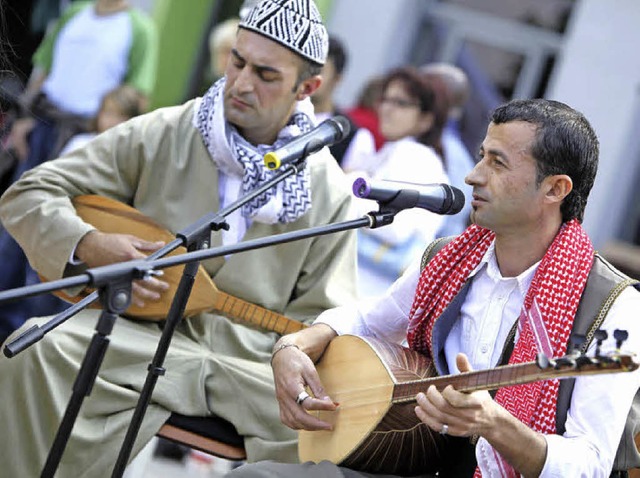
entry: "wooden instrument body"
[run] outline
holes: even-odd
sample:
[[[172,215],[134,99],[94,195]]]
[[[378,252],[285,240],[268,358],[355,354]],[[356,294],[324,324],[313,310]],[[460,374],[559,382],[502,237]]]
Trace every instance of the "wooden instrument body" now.
[[[87,195],[74,198],[73,203],[77,213],[81,218],[103,232],[126,234],[137,236],[151,242],[160,241],[168,243],[176,238],[171,233],[158,224],[135,209],[123,203],[99,196]],[[128,308],[125,315],[138,319],[155,321],[165,319],[180,280],[184,265],[164,269],[161,279],[169,284],[170,288],[159,301],[147,301],[144,307],[139,307],[133,304]],[[186,306],[185,315],[190,316],[212,308],[211,304],[218,289],[201,265],[198,271],[193,288]],[[79,297],[72,297],[60,292],[60,296],[67,301],[74,302],[89,294],[92,290],[87,289],[81,293]],[[183,247],[179,247],[168,256],[184,254],[187,250]]]
[[[397,385],[427,378],[435,371],[426,357],[401,346],[369,338],[351,336],[341,336],[332,341],[317,369],[328,394],[335,401],[341,404],[336,412],[313,412],[317,417],[334,425],[334,431],[301,431],[299,437],[299,457],[302,462],[327,460],[352,469],[375,473],[384,473],[404,475],[437,471],[443,452],[445,439],[420,421],[414,413],[415,403],[402,400],[394,402],[397,398]],[[352,364],[363,364],[362,368]]]
[[[552,359],[539,355],[536,361],[505,365],[494,368],[442,376],[436,376],[433,364],[424,356],[407,348],[372,338],[343,335],[332,340],[317,365],[318,374],[329,396],[341,405],[333,412],[311,412],[321,419],[333,425],[332,431],[301,431],[299,437],[299,460],[317,462],[326,460],[360,471],[408,476],[438,471],[443,460],[447,438],[433,431],[419,420],[415,414],[415,395],[432,385],[441,391],[449,385],[464,393],[482,390],[496,390],[503,387],[546,380],[607,373],[630,372],[637,369],[640,365],[632,355],[615,352],[602,356],[588,357],[578,354],[570,354],[565,357]]]
[[[206,311],[215,311],[234,321],[262,329],[276,332],[282,335],[294,332],[306,327],[306,325],[277,313],[235,297],[218,289],[207,272],[200,265],[183,316],[188,317]],[[148,241],[162,241],[170,244],[176,237],[161,226],[132,207],[113,199],[94,195],[76,196],[72,201],[77,213],[83,220],[102,232],[111,233],[130,234]],[[169,290],[163,293],[159,301],[146,301],[144,308],[132,304],[124,315],[138,320],[159,321],[166,318],[181,278],[184,265],[164,269],[161,279],[169,284]],[[87,289],[76,296],[70,296],[61,291],[55,292],[58,296],[72,303],[77,302],[90,293],[91,289]],[[184,254],[187,250],[183,247],[179,247],[168,255]],[[101,307],[98,303],[92,307]]]

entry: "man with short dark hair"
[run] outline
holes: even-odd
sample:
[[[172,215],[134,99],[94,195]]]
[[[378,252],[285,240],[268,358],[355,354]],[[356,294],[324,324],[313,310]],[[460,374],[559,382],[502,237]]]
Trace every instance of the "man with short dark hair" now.
[[[495,109],[475,167],[465,180],[473,189],[471,226],[441,249],[422,269],[417,261],[380,299],[326,311],[306,330],[283,337],[275,346],[272,361],[283,422],[294,429],[329,430],[332,425],[307,411],[339,411],[341,399],[327,396],[314,366],[336,335],[352,334],[399,343],[406,337],[411,348],[426,355],[440,376],[533,361],[539,352],[554,358],[567,354],[572,333],[594,327],[610,331],[623,328],[630,335],[623,348],[633,351],[640,347],[640,327],[634,317],[640,305],[640,293],[629,285],[636,284],[597,255],[581,223],[598,164],[598,139],[584,116],[561,102],[536,99],[512,101]],[[488,391],[462,393],[450,385],[440,391],[433,385],[417,394],[414,412],[420,421],[434,432],[447,436],[447,445],[431,456],[442,459],[432,467],[445,477],[577,477],[603,477],[640,464],[631,426],[625,428],[626,417],[635,411],[631,406],[640,385],[640,370],[625,374],[579,375],[573,384],[553,379],[498,389],[493,398]],[[346,477],[371,476],[323,462],[317,465],[253,464],[231,473],[235,477]],[[428,453],[433,445],[426,434],[423,440],[417,438],[408,453]],[[602,351],[616,349],[615,339],[602,344]],[[414,476],[434,477],[425,470],[415,470]],[[597,346],[594,340],[588,348],[592,354]]]
[[[37,270],[50,279],[60,278],[71,261],[93,267],[143,257],[161,245],[134,236],[99,231],[76,215],[70,199],[82,194],[97,194],[126,202],[175,233],[205,215],[228,205],[275,175],[264,166],[263,156],[315,127],[313,108],[308,98],[321,84],[320,70],[327,51],[327,35],[316,6],[311,0],[263,0],[242,20],[224,78],[214,84],[204,96],[180,106],[158,110],[115,127],[70,155],[47,163],[26,174],[0,200],[0,214],[7,229],[16,237]],[[217,415],[233,423],[242,436],[249,461],[268,458],[296,462],[296,434],[280,424],[272,374],[268,361],[277,335],[239,325],[216,313],[202,313],[184,319],[177,328],[165,361],[166,375],[158,380],[131,457],[153,436],[173,411],[190,416]],[[5,405],[0,411],[0,427],[11,432],[0,437],[0,462],[7,476],[38,476],[51,446],[100,311],[87,310],[47,334],[42,340],[12,359],[0,358],[0,397]],[[209,260],[202,264],[221,291],[300,321],[307,321],[326,309],[350,301],[355,295],[355,234],[339,233]],[[60,476],[104,477],[111,473],[162,331],[157,323],[120,319],[116,322],[104,360],[91,394],[84,402],[59,467]],[[213,247],[348,219],[350,204],[349,186],[332,156],[325,150],[311,156],[306,168],[226,218],[231,229],[211,236]],[[168,284],[157,278],[134,282],[134,300],[140,307],[161,297]],[[31,320],[16,334],[35,324]]]

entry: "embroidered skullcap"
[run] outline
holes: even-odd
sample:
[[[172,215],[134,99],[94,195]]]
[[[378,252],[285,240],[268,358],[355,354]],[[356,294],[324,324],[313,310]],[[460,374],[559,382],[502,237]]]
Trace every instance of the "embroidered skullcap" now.
[[[263,0],[254,7],[240,23],[240,27],[259,33],[279,43],[305,58],[319,65],[324,65],[328,50],[328,33],[322,22],[322,18],[313,0]]]

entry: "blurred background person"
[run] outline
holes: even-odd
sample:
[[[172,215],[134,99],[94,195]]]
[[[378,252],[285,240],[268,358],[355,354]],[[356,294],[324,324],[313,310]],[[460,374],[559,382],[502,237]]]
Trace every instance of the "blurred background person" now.
[[[385,144],[376,154],[358,163],[345,164],[345,168],[354,179],[360,176],[370,180],[387,180],[422,184],[433,183],[449,183],[442,159],[441,133],[446,121],[447,111],[446,95],[441,84],[427,79],[420,71],[413,67],[404,67],[392,71],[385,78],[378,112],[381,132],[385,139]],[[401,274],[412,259],[423,252],[425,245],[432,241],[442,224],[442,217],[423,209],[413,208],[398,213],[392,224],[376,229],[360,229],[358,239],[358,283],[360,296],[370,296],[382,293]],[[378,209],[374,201],[362,199],[357,202],[358,212],[363,213]]]
[[[239,23],[239,18],[235,17],[228,19],[214,27],[210,33],[208,41],[210,57],[210,76],[208,80],[207,86],[216,81],[224,75],[226,65],[234,45]]]
[[[376,151],[381,148],[385,140],[380,131],[378,115],[378,107],[382,94],[383,84],[385,79],[383,75],[371,77],[363,86],[357,98],[355,105],[346,111],[347,114],[358,127],[365,128],[373,135]]]
[[[447,174],[452,185],[462,190],[465,196],[465,205],[459,214],[445,216],[442,228],[438,231],[437,236],[445,236],[458,235],[468,226],[471,209],[472,187],[465,183],[465,176],[475,167],[475,162],[461,138],[460,131],[460,121],[464,112],[464,107],[470,96],[470,86],[467,76],[463,70],[452,64],[440,63],[431,63],[421,67],[421,71],[429,78],[441,81],[444,85],[449,105],[447,122],[442,135],[443,154],[445,159]]]
[[[330,34],[328,56],[321,73],[323,79],[321,85],[311,97],[317,120],[321,122],[336,115],[343,115],[350,122],[350,131],[346,138],[330,147],[331,153],[341,166],[347,162],[359,161],[352,156],[368,157],[375,152],[374,138],[368,129],[358,127],[350,117],[338,108],[334,101],[335,92],[342,80],[344,71],[348,61],[348,54],[343,42]]]
[[[93,2],[78,2],[70,4],[49,31],[33,56],[34,72],[21,99],[25,116],[13,123],[6,146],[19,160],[10,182],[17,180],[25,171],[57,156],[71,137],[90,130],[105,94],[124,83],[139,91],[142,109],[146,108],[146,98],[151,93],[155,80],[158,52],[156,27],[148,15],[130,6],[126,0],[97,0]],[[0,233],[0,290],[7,290],[27,285],[37,278],[19,244],[3,229]],[[0,335],[9,333],[18,327],[29,317],[54,314],[68,307],[66,303],[51,295],[43,295],[5,304],[0,311]]]
[[[0,78],[0,194],[2,194],[11,183],[17,163],[17,159],[8,147],[7,142],[9,133],[18,116],[20,109],[19,99],[24,87],[23,83],[19,80],[18,76],[11,72],[7,71],[2,71]]]
[[[65,145],[59,155],[62,156],[85,144],[99,134],[117,125],[142,113],[141,104],[141,95],[136,89],[128,85],[121,85],[105,95],[102,101],[91,131],[73,136]]]
[[[154,85],[158,53],[156,28],[151,19],[143,12],[130,6],[125,0],[97,0],[93,2],[78,2],[70,4],[49,31],[33,56],[33,74],[21,99],[25,116],[14,124],[9,139],[9,144],[21,162],[14,175],[15,180],[25,171],[56,156],[62,147],[71,136],[88,129],[99,108],[101,100],[107,92],[124,83],[129,84],[140,91],[144,98],[150,94]]]

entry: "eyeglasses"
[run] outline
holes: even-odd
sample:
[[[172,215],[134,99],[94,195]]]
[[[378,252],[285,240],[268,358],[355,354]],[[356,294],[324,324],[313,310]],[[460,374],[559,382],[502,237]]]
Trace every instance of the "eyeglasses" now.
[[[389,97],[383,96],[380,100],[380,104],[388,104],[400,108],[413,108],[421,106],[418,102],[410,100],[402,99],[403,98]]]

